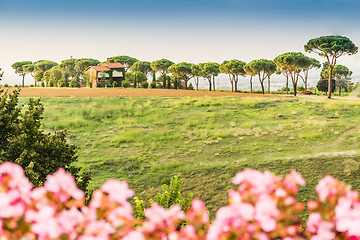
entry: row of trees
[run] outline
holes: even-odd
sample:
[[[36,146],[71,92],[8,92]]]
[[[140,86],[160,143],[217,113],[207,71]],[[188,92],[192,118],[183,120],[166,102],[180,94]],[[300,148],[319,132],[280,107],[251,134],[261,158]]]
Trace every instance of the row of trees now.
[[[164,88],[171,83],[168,80],[167,74],[172,74],[176,82],[180,80],[185,81],[185,89],[187,89],[188,81],[193,78],[195,82],[196,89],[198,89],[199,79],[202,78],[208,81],[210,91],[215,91],[215,78],[221,73],[228,74],[232,90],[237,92],[239,77],[250,76],[250,90],[252,93],[253,87],[252,77],[257,76],[261,86],[263,95],[265,92],[264,84],[267,79],[268,91],[270,94],[270,78],[274,73],[284,75],[286,79],[286,90],[288,90],[288,83],[290,78],[294,91],[294,95],[296,95],[296,88],[300,78],[307,89],[309,70],[322,67],[320,62],[313,58],[308,57],[299,52],[288,52],[278,56],[273,60],[261,59],[251,61],[249,64],[239,60],[226,60],[220,64],[213,62],[194,64],[183,62],[177,64],[167,59],[156,60],[152,62],[144,61],[128,56],[121,56],[109,57],[106,62],[121,63],[125,66],[127,78],[135,88],[140,82],[147,81],[148,76],[152,76],[153,83],[156,83],[155,73],[158,73],[161,77],[162,83],[158,84]],[[87,67],[101,64],[99,60],[86,58],[78,59],[71,58],[63,61],[59,65],[53,61],[41,60],[34,63],[29,61],[17,62],[12,65],[16,73],[23,77],[23,86],[25,75],[29,73],[35,78],[35,86],[37,82],[45,82],[47,86],[55,83],[61,86],[67,86],[78,87],[82,83],[86,83],[86,77],[84,73]],[[306,52],[313,52],[326,59],[326,63],[321,74],[322,79],[328,78],[328,97],[331,98],[332,79],[336,78],[339,86],[339,94],[341,91],[340,80],[351,75],[349,70],[344,66],[336,66],[337,59],[344,55],[352,55],[358,52],[358,48],[349,38],[341,36],[323,36],[323,37],[312,39],[304,46]],[[172,84],[176,85],[174,81]]]
[[[88,66],[95,66],[101,63],[95,59],[86,58],[76,59],[70,58],[63,61],[59,64],[53,61],[45,60],[40,60],[35,62],[27,61],[15,62],[12,66],[16,73],[22,77],[22,86],[24,86],[25,75],[30,74],[34,79],[35,87],[40,82],[47,86],[52,86],[55,84],[61,86],[80,87],[80,84],[86,79],[84,73]]]

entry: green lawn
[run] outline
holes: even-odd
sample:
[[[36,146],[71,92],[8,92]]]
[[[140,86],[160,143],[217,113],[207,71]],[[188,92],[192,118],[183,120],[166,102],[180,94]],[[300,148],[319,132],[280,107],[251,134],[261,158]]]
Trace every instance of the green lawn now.
[[[160,189],[162,183],[167,183],[172,175],[177,175],[184,181],[183,188],[184,195],[191,192],[205,202],[213,214],[218,207],[227,204],[227,190],[233,187],[230,179],[238,172],[245,168],[268,169],[277,174],[284,174],[294,168],[304,176],[309,184],[301,190],[299,198],[302,202],[315,197],[314,187],[318,180],[326,174],[330,174],[350,184],[356,189],[360,189],[358,178],[360,171],[360,158],[358,152],[360,148],[360,101],[326,100],[320,97],[280,98],[239,98],[235,97],[173,98],[156,97],[149,98],[42,98],[45,108],[43,127],[46,131],[54,131],[62,129],[68,129],[70,141],[78,146],[79,166],[92,169],[93,177],[90,188],[98,188],[108,177],[127,181],[137,196],[143,199],[153,198]]]

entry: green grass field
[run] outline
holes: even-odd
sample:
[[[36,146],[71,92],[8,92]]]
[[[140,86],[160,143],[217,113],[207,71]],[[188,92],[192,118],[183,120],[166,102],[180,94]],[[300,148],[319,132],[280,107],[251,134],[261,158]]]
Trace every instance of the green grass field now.
[[[90,188],[98,188],[108,177],[127,181],[138,197],[145,199],[154,198],[163,183],[167,183],[172,175],[177,175],[184,181],[183,194],[193,192],[195,196],[204,200],[213,215],[218,207],[227,204],[227,190],[234,187],[231,183],[231,179],[237,172],[247,168],[251,168],[263,170],[268,169],[277,174],[285,174],[294,168],[304,176],[308,183],[307,187],[301,189],[299,200],[304,201],[315,197],[314,185],[326,174],[330,174],[352,185],[354,189],[360,189],[358,178],[360,174],[360,101],[326,100],[320,97],[280,98],[239,98],[235,97],[171,98],[156,97],[150,98],[42,98],[45,108],[43,127],[45,131],[68,129],[69,140],[78,146],[79,166],[91,169],[94,175]],[[22,97],[21,102],[27,100]]]

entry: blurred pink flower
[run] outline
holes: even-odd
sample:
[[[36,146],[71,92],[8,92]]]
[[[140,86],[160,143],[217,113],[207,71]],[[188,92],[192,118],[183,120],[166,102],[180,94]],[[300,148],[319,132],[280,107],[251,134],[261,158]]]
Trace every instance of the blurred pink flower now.
[[[48,191],[53,193],[59,198],[61,202],[66,202],[69,198],[69,196],[77,200],[82,200],[86,197],[83,191],[77,188],[74,177],[67,173],[66,173],[64,169],[60,168],[60,169],[56,171],[53,175],[48,175],[45,183],[44,186]]]

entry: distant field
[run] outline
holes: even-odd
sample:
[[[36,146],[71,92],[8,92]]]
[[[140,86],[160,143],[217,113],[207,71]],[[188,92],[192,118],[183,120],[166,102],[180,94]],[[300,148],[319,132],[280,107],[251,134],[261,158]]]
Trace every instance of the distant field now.
[[[193,192],[195,196],[204,200],[212,213],[227,202],[226,191],[232,187],[231,180],[235,173],[246,168],[268,169],[278,174],[285,174],[295,167],[306,179],[309,185],[300,191],[299,200],[304,201],[315,197],[314,186],[321,177],[330,174],[349,183],[356,189],[360,189],[358,178],[360,174],[360,100],[327,100],[323,97],[278,98],[272,94],[272,98],[212,97],[71,97],[64,98],[42,97],[45,108],[43,127],[46,131],[68,129],[70,141],[79,146],[79,165],[93,170],[94,175],[91,187],[96,188],[108,178],[115,178],[128,181],[137,196],[144,199],[153,198],[160,189],[161,184],[166,182],[175,174],[184,180],[183,193]],[[187,93],[196,91],[176,91]],[[27,98],[21,98],[22,103]]]
[[[181,90],[159,89],[148,89],[136,88],[138,89],[130,88],[126,89],[120,88],[56,88],[33,88],[27,87],[21,89],[21,96],[24,97],[154,97],[158,96],[163,97],[184,97],[188,96],[193,97],[199,97],[210,96],[214,97],[225,96],[237,96],[244,97],[248,96],[257,97],[274,97],[274,95],[268,94],[257,94],[237,93],[226,91],[222,92],[218,91],[213,91],[201,90],[197,91],[193,90]],[[291,95],[283,95],[283,97],[291,97]],[[12,91],[15,88],[11,88]]]

